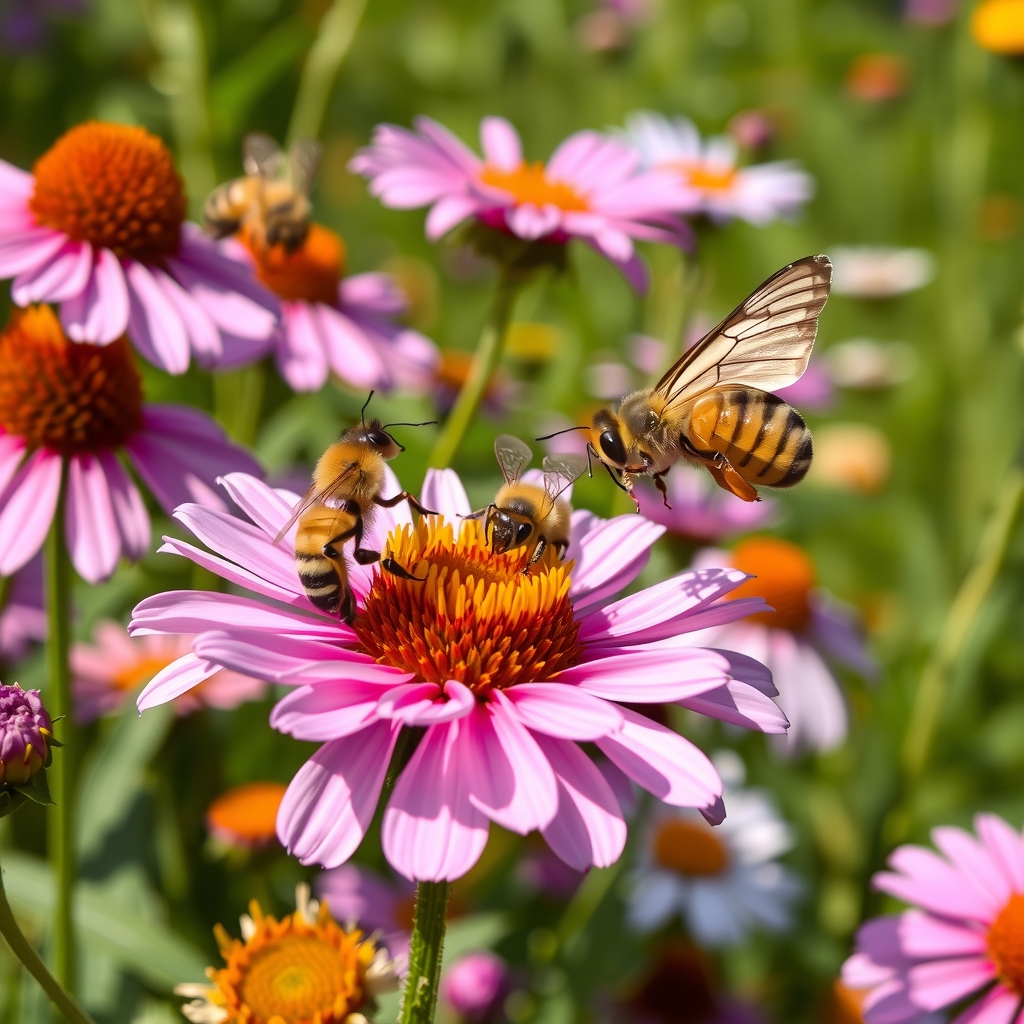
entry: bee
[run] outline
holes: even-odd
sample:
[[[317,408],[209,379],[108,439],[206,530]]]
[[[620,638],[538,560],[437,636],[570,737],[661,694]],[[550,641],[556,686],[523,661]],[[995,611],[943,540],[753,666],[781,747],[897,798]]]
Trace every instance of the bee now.
[[[592,420],[587,453],[599,458],[619,485],[632,496],[635,477],[651,476],[668,506],[664,475],[681,459],[706,466],[719,485],[746,501],[760,500],[755,486],[791,487],[803,479],[812,461],[812,437],[801,415],[771,392],[794,383],[806,369],[817,330],[818,318],[830,291],[832,267],[827,256],[817,255],[798,260],[770,277],[714,329],[683,355],[653,389],[635,391],[623,398],[616,409],[601,409]]]
[[[243,166],[247,174],[218,186],[207,198],[203,211],[204,228],[213,237],[219,239],[245,230],[256,247],[263,249],[280,243],[290,253],[302,245],[308,232],[312,205],[307,197],[322,153],[319,143],[312,139],[301,139],[293,143],[287,156],[270,136],[260,133],[251,133],[243,141]]]
[[[362,547],[363,535],[377,506],[390,508],[405,500],[421,515],[434,514],[404,490],[389,498],[380,497],[385,480],[384,465],[405,449],[386,431],[388,426],[425,424],[383,424],[376,418],[367,423],[361,418],[361,423],[348,429],[322,454],[315,467],[311,486],[275,539],[279,543],[297,521],[295,552],[296,570],[308,598],[315,607],[350,623],[356,614],[355,598],[349,586],[342,546],[350,539],[354,540],[353,558],[362,566],[380,562],[385,570],[399,577],[422,582],[391,558],[381,559],[381,552]]]
[[[500,435],[495,441],[495,453],[505,481],[491,504],[472,517],[485,517],[485,532],[492,551],[499,554],[527,545],[534,545],[530,559],[524,571],[540,559],[550,543],[562,557],[569,544],[571,507],[560,495],[587,470],[588,462],[583,456],[571,455],[545,458],[542,464],[544,475],[544,486],[521,482],[522,473],[533,457],[530,448],[519,439],[509,435]]]

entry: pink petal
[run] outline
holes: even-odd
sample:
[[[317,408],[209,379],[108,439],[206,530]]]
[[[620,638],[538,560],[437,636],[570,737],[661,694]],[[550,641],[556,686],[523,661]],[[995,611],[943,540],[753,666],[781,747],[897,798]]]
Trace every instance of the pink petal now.
[[[509,689],[505,695],[524,725],[532,731],[569,740],[591,741],[615,733],[621,728],[622,718],[616,706],[598,697],[592,696],[582,688],[565,684],[561,677],[559,682],[520,684]]]
[[[991,814],[978,814],[975,820],[976,831],[1012,888],[1016,892],[1024,892],[1024,843],[1020,833],[1011,828],[1003,819]]]
[[[974,890],[966,885],[963,875],[932,851],[917,846],[901,846],[889,857],[889,865],[899,873],[885,872],[876,874],[872,880],[875,887],[909,903],[914,904],[940,915],[990,923],[993,916],[990,909]]]
[[[139,491],[114,454],[106,451],[98,457],[105,474],[115,520],[120,534],[122,550],[130,560],[141,559],[149,550],[151,537],[150,519]]]
[[[759,690],[748,684],[734,679],[721,686],[689,698],[676,701],[678,705],[696,713],[711,717],[739,727],[756,729],[769,734],[783,734],[789,729],[789,721],[779,706],[769,697]]]
[[[573,525],[570,544],[565,557],[576,563],[571,578],[570,593],[578,614],[611,596],[633,580],[646,563],[650,547],[665,532],[665,528],[632,514],[619,516],[607,521],[599,521],[595,528],[581,534],[579,527],[586,514],[578,510],[573,515]]]
[[[109,249],[99,249],[95,254],[92,274],[85,290],[61,305],[61,322],[69,338],[75,341],[106,344],[122,336],[128,328],[130,313],[129,290],[122,267],[116,256]]]
[[[477,211],[480,205],[477,199],[467,196],[446,196],[438,200],[428,214],[425,226],[426,237],[432,241],[436,241],[457,225]]]
[[[302,687],[287,695],[276,705],[271,715],[270,724],[274,729],[301,740],[321,742],[353,735],[384,716],[377,714],[378,701],[391,689],[388,683],[359,681],[350,681],[344,685],[320,684]]]
[[[180,696],[221,670],[221,666],[201,659],[193,653],[187,653],[159,671],[142,690],[136,702],[139,711],[143,712],[153,707],[164,704]]]
[[[687,648],[667,651],[647,648],[635,652],[602,658],[573,666],[560,674],[561,681],[577,685],[588,693],[610,700],[633,702],[671,702],[691,697],[723,685],[730,679],[728,660],[717,652],[702,648]]]
[[[452,747],[473,716],[451,723],[430,727],[400,776],[383,818],[382,843],[386,858],[399,873],[412,880],[443,881],[461,877],[477,862],[487,842],[488,820],[469,800],[470,781],[461,758],[452,756]]]
[[[339,295],[342,306],[352,311],[387,318],[402,316],[406,313],[408,304],[406,297],[392,275],[379,272],[372,272],[346,276],[341,281]]]
[[[13,225],[7,225],[8,229],[0,237],[0,277],[9,278],[32,271],[45,264],[61,250],[68,240],[66,234],[49,229],[26,226],[19,229]]]
[[[932,838],[937,847],[959,870],[969,885],[978,893],[979,899],[985,902],[993,916],[999,912],[1009,899],[1012,891],[1009,882],[1000,871],[997,863],[984,846],[968,833],[961,829],[950,827],[940,827],[933,830]]]
[[[381,358],[367,332],[360,324],[340,311],[321,305],[316,312],[321,336],[324,340],[328,363],[335,374],[347,383],[356,388],[374,388],[386,381],[387,373]]]
[[[6,433],[0,427],[0,495],[5,490],[22,462],[25,452],[25,442],[22,437]]]
[[[19,275],[13,283],[11,291],[12,298],[18,305],[25,306],[35,302],[46,302],[59,303],[78,295],[86,289],[92,270],[92,249],[89,243],[68,241],[51,259]]]
[[[145,598],[134,609],[129,631],[134,636],[153,634],[194,634],[221,627],[240,627],[248,631],[264,631],[277,635],[300,636],[304,635],[335,640],[350,634],[339,634],[339,626],[331,620],[273,606],[246,597],[212,591],[167,591]]]
[[[206,369],[219,365],[223,351],[223,344],[219,330],[203,308],[177,281],[163,270],[154,267],[150,269],[154,279],[176,312],[185,330],[191,350]]]
[[[359,845],[373,817],[389,762],[400,728],[397,723],[379,722],[358,733],[358,740],[338,740],[325,744],[298,772],[289,786],[278,813],[277,826],[278,837],[287,850],[305,864],[318,863],[326,867],[335,867],[348,859]]]
[[[470,689],[457,680],[447,680],[443,691],[446,701],[441,700],[442,688],[433,683],[410,683],[393,687],[378,701],[377,710],[381,717],[396,719],[409,726],[424,726],[451,721],[469,714],[475,706],[475,697]]]
[[[466,492],[457,473],[449,469],[439,470],[431,468],[427,470],[426,478],[421,491],[420,500],[425,507],[444,516],[446,520],[453,523],[457,532],[461,516],[468,516],[472,511]]]
[[[605,867],[615,862],[621,854],[625,844],[627,830],[617,799],[604,777],[594,764],[574,743],[541,736],[537,741],[556,774],[558,786],[559,805],[555,818],[542,832],[553,852],[573,868],[583,872],[592,866]]]
[[[294,508],[294,503],[287,500],[282,494],[259,479],[243,472],[235,472],[218,479],[219,483],[227,490],[231,498],[253,522],[263,530],[271,540],[275,538],[284,524],[290,518]],[[292,543],[287,547],[293,549]]]
[[[71,559],[80,576],[88,583],[97,583],[109,577],[117,565],[121,552],[121,537],[103,467],[99,460],[90,455],[75,456],[69,461],[67,488],[66,536]]]
[[[614,736],[598,739],[597,746],[632,780],[665,802],[677,806],[704,807],[713,803],[722,793],[722,783],[710,760],[690,742],[672,731],[622,707],[624,722],[622,731]]]
[[[278,372],[294,391],[317,391],[327,381],[328,365],[325,343],[310,303],[289,300],[283,304],[282,326],[275,336],[275,359]]]
[[[45,449],[38,449],[23,465],[0,497],[0,576],[9,576],[28,563],[42,546],[56,510],[62,474],[62,461],[60,455]]]
[[[908,956],[921,959],[932,959],[943,957],[967,956],[972,954],[983,955],[987,954],[987,942],[984,932],[953,924],[917,910],[909,910],[899,916],[898,931],[901,951]]]
[[[509,172],[517,170],[523,162],[520,139],[514,127],[504,118],[492,116],[483,118],[480,129],[480,140],[483,153],[487,164],[503,171]]]
[[[937,960],[911,967],[907,974],[909,996],[914,1003],[925,1010],[937,1010],[953,1003],[990,982],[995,977],[995,969],[988,957],[968,957],[970,958]]]
[[[979,1001],[968,1008],[954,1019],[952,1024],[1012,1024],[1021,1024],[1022,1018],[1020,1014],[1021,1000],[1019,994],[1009,991],[1003,984],[997,985]]]
[[[190,360],[190,346],[184,324],[175,307],[146,266],[134,261],[128,261],[126,268],[130,299],[129,332],[133,342],[147,359],[171,374],[182,374],[187,370]]]

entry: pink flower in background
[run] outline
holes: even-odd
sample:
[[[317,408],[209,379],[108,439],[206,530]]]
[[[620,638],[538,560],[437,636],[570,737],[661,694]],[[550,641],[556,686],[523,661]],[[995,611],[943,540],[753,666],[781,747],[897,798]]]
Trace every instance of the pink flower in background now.
[[[877,675],[877,666],[869,652],[855,614],[817,590],[813,563],[799,547],[772,537],[754,537],[739,543],[731,553],[711,548],[697,553],[693,567],[730,565],[756,577],[741,588],[743,596],[761,595],[775,611],[763,613],[691,636],[691,642],[740,652],[767,665],[779,691],[778,702],[791,724],[787,736],[778,738],[783,749],[792,752],[805,749],[830,750],[844,741],[847,731],[847,711],[841,688],[822,656],[841,662],[868,679]]]
[[[188,500],[226,507],[213,488],[218,474],[234,469],[260,472],[252,456],[228,440],[219,426],[207,415],[187,406],[143,405],[142,384],[127,343],[123,338],[103,346],[84,346],[69,342],[49,305],[16,311],[0,339],[0,575],[10,575],[25,566],[40,550],[58,506],[63,462],[67,460],[65,532],[72,561],[81,578],[93,584],[111,576],[122,554],[136,560],[149,551],[150,520],[141,496],[118,455],[122,451],[153,495],[168,511]]]
[[[644,167],[673,174],[686,193],[685,213],[704,213],[714,220],[743,219],[759,227],[783,216],[792,215],[811,198],[814,192],[814,180],[793,161],[780,161],[743,167],[738,166],[735,141],[725,135],[702,141],[695,124],[682,117],[671,118],[651,112],[638,112],[629,116],[622,138],[638,153]]]
[[[0,612],[0,659],[9,664],[19,661],[26,653],[31,643],[44,641],[47,628],[44,606],[42,555],[37,555],[26,565],[14,574]]]
[[[349,167],[370,180],[370,191],[387,206],[398,208],[432,207],[425,223],[428,237],[435,240],[469,217],[520,238],[563,244],[578,237],[621,268],[636,289],[646,287],[646,270],[632,243],[634,239],[654,240],[684,247],[690,243],[690,228],[676,215],[686,203],[686,195],[675,175],[640,171],[638,157],[620,142],[593,131],[578,132],[561,144],[546,164],[525,162],[517,130],[505,119],[491,116],[482,120],[480,133],[483,161],[439,123],[423,116],[415,120],[416,132],[388,124],[377,126],[370,146],[358,152]]]
[[[482,1017],[500,998],[505,990],[508,974],[507,966],[502,958],[493,952],[485,950],[471,953],[446,966],[440,982],[439,996],[461,1016],[472,1018]]]
[[[431,386],[440,360],[438,349],[427,337],[399,322],[406,311],[407,301],[390,274],[370,273],[344,277],[345,249],[340,236],[314,222],[301,246],[291,253],[281,246],[266,248],[245,244],[245,237],[224,243],[225,249],[240,261],[252,265],[259,280],[280,297],[283,319],[271,342],[280,374],[294,391],[309,391],[321,388],[331,372],[352,388],[389,391],[395,388],[423,392]]]
[[[573,513],[573,539],[563,563],[550,551],[525,575],[528,550],[492,554],[477,520],[462,520],[471,507],[455,473],[430,472],[421,499],[442,514],[413,524],[407,506],[379,510],[363,541],[428,579],[424,584],[351,563],[347,574],[360,611],[351,626],[314,611],[296,576],[292,537],[273,543],[296,501],[241,473],[226,477],[223,484],[253,524],[209,508],[186,504],[175,514],[213,553],[169,537],[161,550],[180,553],[270,602],[230,593],[172,592],[148,598],[135,609],[132,633],[198,633],[191,651],[154,678],[138,701],[141,710],[177,697],[223,666],[295,688],[273,711],[272,726],[297,738],[324,743],[292,781],[278,819],[279,837],[300,861],[334,867],[346,861],[360,844],[379,800],[387,766],[405,725],[425,728],[387,803],[382,832],[384,854],[398,873],[415,880],[457,879],[474,865],[486,845],[490,820],[523,834],[539,829],[555,852],[576,869],[612,864],[622,852],[627,828],[614,789],[578,742],[594,742],[612,764],[606,770],[623,773],[670,805],[699,807],[717,821],[722,817],[721,782],[709,760],[686,739],[618,703],[671,702],[731,723],[780,733],[788,724],[770,697],[776,692],[764,667],[740,655],[694,648],[682,635],[765,609],[760,599],[722,600],[747,578],[743,572],[716,569],[688,572],[618,601],[613,597],[639,574],[662,528],[630,514],[606,522],[584,510]],[[515,657],[509,656],[505,637],[515,637]],[[398,489],[392,474],[384,493]]]
[[[236,365],[259,358],[279,319],[276,299],[254,280],[248,269],[225,256],[195,225],[185,223],[186,200],[170,154],[160,139],[138,127],[90,122],[67,131],[36,164],[32,175],[0,160],[0,279],[13,277],[12,298],[20,306],[44,301],[61,305],[61,320],[70,340],[105,345],[126,334],[144,357],[169,373],[184,373],[193,355],[204,367]]]
[[[93,632],[94,644],[76,643],[70,651],[75,720],[81,723],[88,723],[100,717],[118,713],[137,696],[139,689],[162,670],[191,650],[190,636],[149,635],[131,638],[122,624],[107,620],[98,623]],[[268,689],[263,681],[224,669],[212,675],[195,688],[177,698],[174,703],[178,715],[188,714],[205,706],[230,710],[247,701],[260,699]]]
[[[862,1011],[866,1024],[896,1024],[924,1020],[929,1013],[968,1001],[951,1024],[1021,1024],[1024,1020],[1024,837],[1000,817],[984,813],[975,817],[975,835],[955,827],[938,827],[930,834],[940,853],[918,846],[899,846],[889,859],[890,871],[874,875],[874,886],[914,907],[898,915],[870,920],[858,931],[856,953],[843,966],[843,983],[853,990],[868,990]]]

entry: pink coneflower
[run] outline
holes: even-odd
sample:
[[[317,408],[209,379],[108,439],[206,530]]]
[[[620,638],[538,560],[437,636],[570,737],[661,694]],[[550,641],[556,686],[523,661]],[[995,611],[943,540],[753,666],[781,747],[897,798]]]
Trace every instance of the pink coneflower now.
[[[743,219],[755,225],[764,225],[782,216],[792,215],[811,198],[814,192],[814,180],[793,161],[780,161],[743,167],[738,166],[735,141],[725,135],[702,141],[695,124],[682,117],[671,118],[649,112],[638,112],[628,117],[624,137],[640,156],[644,167],[673,174],[686,193],[685,212],[705,214],[714,220]]]
[[[503,118],[489,117],[482,120],[480,133],[483,161],[440,124],[422,116],[415,121],[416,132],[385,124],[376,128],[371,145],[355,155],[349,169],[370,179],[370,191],[386,205],[397,208],[432,207],[426,222],[427,237],[435,240],[469,217],[520,238],[563,244],[578,237],[620,267],[637,290],[646,287],[646,271],[632,244],[635,238],[686,246],[690,239],[689,229],[676,214],[686,203],[684,192],[673,175],[640,171],[638,157],[622,143],[592,131],[577,132],[560,145],[547,164],[525,162],[517,130]]]
[[[64,462],[66,501],[65,531],[73,565],[86,582],[97,582],[111,575],[122,553],[135,560],[149,550],[150,521],[140,493],[117,455],[122,450],[158,501],[169,510],[190,499],[225,507],[212,487],[217,474],[233,468],[259,471],[250,455],[230,442],[211,418],[192,408],[169,405],[144,405],[140,378],[127,342],[121,338],[101,347],[70,343],[49,306],[35,306],[16,311],[0,338],[0,575],[10,575],[28,563],[41,547],[57,508]]]
[[[387,391],[396,388],[424,391],[431,385],[440,357],[437,349],[429,339],[399,322],[406,311],[407,301],[389,274],[369,273],[344,277],[345,247],[341,237],[315,222],[300,247],[290,252],[280,245],[267,248],[250,243],[245,234],[224,246],[241,261],[253,264],[257,278],[280,298],[283,319],[272,341],[278,371],[294,391],[315,391],[325,383],[330,371],[352,387]]]
[[[67,131],[37,162],[31,175],[0,160],[0,278],[15,277],[11,297],[22,307],[37,302],[60,303],[63,326],[71,340],[105,345],[126,334],[145,358],[171,373],[184,373],[193,354],[204,366],[234,365],[258,357],[279,320],[276,299],[254,280],[249,270],[226,257],[196,226],[185,222],[186,199],[170,153],[159,138],[138,127],[90,122]]]
[[[84,723],[118,712],[136,697],[141,687],[157,677],[166,668],[191,651],[191,637],[156,635],[130,637],[122,625],[112,621],[102,621],[94,629],[95,644],[77,643],[71,648],[70,661],[73,677],[74,712],[77,721]],[[244,702],[261,698],[268,688],[263,681],[223,669],[206,679],[198,686],[175,700],[175,709],[179,715],[188,714],[205,706],[224,709],[233,708]]]
[[[870,678],[878,672],[852,612],[817,590],[815,568],[807,554],[795,545],[772,537],[756,537],[741,542],[730,552],[709,549],[697,554],[693,565],[729,565],[755,577],[736,591],[744,596],[762,596],[773,609],[690,637],[692,642],[740,652],[767,665],[779,690],[778,702],[790,721],[788,735],[779,741],[791,752],[800,749],[829,750],[844,741],[847,731],[847,712],[842,690],[822,657],[833,659]]]
[[[844,964],[843,982],[852,989],[868,990],[862,1010],[865,1024],[898,1024],[926,1020],[927,1014],[969,1001],[951,1024],[1021,1024],[1024,1020],[1024,837],[996,815],[982,814],[975,818],[976,837],[959,828],[942,827],[932,830],[932,838],[942,855],[918,846],[899,846],[888,861],[892,871],[874,875],[875,887],[915,907],[900,914],[868,921],[857,934],[857,952]]]
[[[178,592],[146,599],[135,609],[133,632],[198,633],[192,651],[142,693],[140,710],[174,698],[222,666],[295,687],[274,709],[271,725],[296,737],[325,743],[292,780],[278,819],[279,837],[299,860],[331,867],[345,862],[360,844],[378,803],[388,764],[405,725],[425,729],[390,797],[381,828],[385,857],[399,873],[413,880],[455,879],[473,867],[486,845],[490,820],[523,834],[539,829],[556,854],[578,869],[615,862],[623,847],[627,828],[614,790],[579,742],[593,742],[620,772],[671,805],[700,807],[717,820],[721,815],[721,782],[711,762],[686,739],[617,702],[671,702],[733,723],[780,733],[787,723],[769,696],[775,692],[765,668],[742,656],[700,649],[679,642],[684,631],[731,621],[766,608],[760,599],[722,600],[747,578],[735,569],[688,572],[616,602],[612,597],[637,576],[662,529],[632,514],[605,522],[585,510],[573,514],[573,539],[563,563],[551,550],[525,574],[528,550],[492,554],[478,520],[460,520],[471,508],[455,473],[431,472],[421,499],[441,513],[412,525],[406,505],[379,512],[363,543],[374,545],[427,581],[401,580],[374,567],[350,566],[348,578],[360,610],[351,626],[314,611],[296,575],[291,538],[274,542],[294,503],[254,478],[234,473],[223,484],[254,525],[202,506],[185,505],[175,514],[213,553],[170,538],[162,550],[181,553],[272,603],[228,593]]]
[[[42,558],[39,554],[10,578],[0,611],[0,658],[7,664],[19,661],[26,653],[30,643],[44,641],[47,629],[44,606]]]

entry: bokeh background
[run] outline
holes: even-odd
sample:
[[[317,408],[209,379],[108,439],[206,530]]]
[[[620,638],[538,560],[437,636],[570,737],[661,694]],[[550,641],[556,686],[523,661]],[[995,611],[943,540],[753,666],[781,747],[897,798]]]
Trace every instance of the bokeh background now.
[[[454,242],[428,243],[421,211],[385,210],[345,165],[377,123],[431,115],[474,146],[480,117],[500,113],[518,126],[528,159],[542,160],[573,130],[614,126],[638,108],[689,116],[707,134],[737,132],[739,113],[756,111],[769,131],[745,161],[794,158],[815,178],[816,194],[797,217],[765,225],[699,223],[693,254],[649,246],[653,288],[638,298],[610,264],[575,246],[567,274],[539,276],[520,298],[510,349],[456,465],[477,506],[487,502],[500,482],[490,446],[499,431],[530,438],[592,412],[610,379],[644,383],[632,361],[641,334],[677,353],[777,268],[806,254],[862,245],[921,248],[928,271],[915,289],[887,297],[833,295],[823,314],[816,353],[833,398],[808,412],[822,465],[803,486],[779,496],[770,532],[799,544],[812,556],[822,588],[858,609],[882,672],[873,683],[840,671],[852,718],[848,740],[831,752],[780,758],[765,739],[681,718],[674,723],[709,751],[728,746],[742,754],[749,781],[771,792],[798,840],[784,859],[805,885],[791,930],[700,955],[710,988],[746,1002],[766,1021],[843,1021],[830,990],[859,921],[885,906],[867,883],[897,841],[921,840],[936,822],[966,824],[979,808],[1024,819],[1024,535],[992,521],[1013,482],[1024,417],[1024,64],[981,48],[970,33],[970,4],[949,0],[841,0],[649,0],[603,6],[584,0],[369,0],[326,104],[314,216],[345,237],[349,271],[389,269],[410,295],[410,320],[446,353],[435,395],[374,398],[386,419],[429,420],[466,367],[493,291],[494,270]],[[233,786],[255,780],[287,782],[313,748],[269,730],[271,696],[233,709],[112,714],[89,726],[81,784],[83,997],[101,1023],[180,1020],[170,988],[215,961],[214,923],[234,924],[252,897],[280,914],[292,906],[295,882],[314,877],[274,843],[253,851],[222,848],[204,823],[210,802]],[[186,182],[193,219],[214,184],[240,173],[240,139],[253,129],[286,138],[304,61],[328,13],[355,0],[348,0],[0,0],[0,157],[27,169],[65,129],[89,117],[143,125],[168,141]],[[692,967],[669,974],[678,996],[639,1009],[635,995],[666,950],[688,940],[680,923],[645,938],[626,927],[623,898],[643,830],[634,830],[621,866],[546,887],[525,867],[542,847],[496,828],[482,862],[456,886],[450,953],[493,947],[509,965],[509,996],[491,1014],[517,1024],[639,1018],[681,1023],[711,1020]],[[356,415],[365,397],[332,382],[317,394],[293,395],[268,364],[230,373],[169,376],[142,365],[147,396],[206,408],[277,477],[300,489],[314,459]],[[137,600],[161,589],[216,586],[212,575],[155,552],[101,586],[76,589],[74,634],[85,641],[103,618],[124,622]],[[0,824],[8,891],[28,930],[45,945],[49,909],[44,814],[34,807]],[[0,1020],[27,1023],[49,1019],[37,991],[0,947]],[[922,678],[938,680],[939,724],[924,771],[907,773],[905,755]],[[435,428],[403,432],[408,451],[394,467],[409,490],[421,484]],[[670,535],[659,542],[641,583],[651,583],[687,565],[695,543]],[[575,503],[605,515],[629,511],[603,473],[576,485]],[[953,603],[966,576],[996,546],[977,606]],[[4,667],[3,680],[45,685],[40,650]],[[386,874],[378,842],[371,835],[355,859]],[[157,533],[181,531],[152,506]],[[882,365],[872,376],[856,359],[866,351]]]

